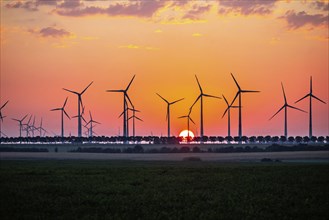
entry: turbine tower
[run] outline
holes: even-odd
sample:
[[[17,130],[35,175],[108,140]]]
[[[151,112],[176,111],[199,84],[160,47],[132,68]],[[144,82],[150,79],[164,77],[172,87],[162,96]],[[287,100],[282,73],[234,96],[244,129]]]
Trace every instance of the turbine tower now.
[[[3,118],[7,117],[5,116],[3,116],[1,112],[2,109],[6,106],[9,101],[9,99],[7,102],[3,104],[0,108],[0,122],[1,120],[0,125],[0,139],[2,134],[1,126],[3,122]]]
[[[300,99],[295,102],[296,103],[297,103],[302,100],[308,97],[309,97],[309,138],[313,137],[312,136],[312,98],[314,98],[323,103],[326,104],[326,102],[325,102],[314,95],[313,96],[312,81],[312,77],[311,75],[310,82],[310,92],[306,95]]]
[[[25,115],[21,120],[12,118],[12,120],[14,120],[18,122],[19,122],[19,132],[20,136],[19,137],[21,138],[23,124],[22,123],[24,120],[28,115]]]
[[[203,91],[198,79],[196,75],[195,76],[196,80],[198,84],[200,90],[200,94],[197,98],[193,104],[190,108],[190,113],[193,107],[197,102],[200,98],[200,135],[201,141],[202,143],[202,139],[204,134],[203,115],[203,97],[207,97],[221,99],[221,97],[219,97],[203,93]]]
[[[63,140],[64,137],[64,113],[70,120],[70,118],[66,111],[65,112],[65,108],[68,98],[69,97],[67,97],[62,107],[60,108],[51,109],[50,111],[56,111],[60,110],[61,112],[61,136]],[[40,130],[42,127],[42,123],[41,121]],[[40,137],[41,135],[41,129],[40,131]]]
[[[238,126],[239,130],[239,141],[241,144],[242,138],[242,109],[241,111],[242,105],[242,93],[252,93],[259,92],[261,91],[246,90],[242,90],[240,86],[236,80],[232,73],[231,74],[231,75],[238,89],[238,92],[237,92],[235,97],[232,102],[231,104],[232,106],[234,102],[239,95],[239,102],[238,106],[239,110],[239,122]]]
[[[78,137],[82,137],[82,132],[81,115],[80,106],[83,106],[82,102],[82,98],[81,97],[84,93],[89,87],[93,82],[93,81],[80,93],[70,90],[63,88],[65,90],[72,93],[77,95],[78,97],[78,116],[77,114],[78,118]]]
[[[227,105],[227,107],[222,116],[222,118],[224,117],[227,112],[228,114],[228,136],[231,136],[230,127],[230,112],[231,108],[238,108],[238,106],[233,106],[231,103],[230,105],[224,95],[222,95]]]
[[[135,74],[126,88],[125,90],[106,90],[106,92],[122,92],[123,94],[123,110],[124,114],[123,121],[123,135],[124,137],[128,137],[128,132],[127,113],[128,115],[127,108],[127,98],[132,107],[133,107],[133,105],[128,95],[128,91],[135,77]]]
[[[188,133],[187,142],[191,141],[190,140],[190,123],[189,125],[190,120],[193,124],[195,124],[191,117],[190,116],[191,112],[191,108],[188,114],[188,115],[177,117],[180,118],[187,118],[187,127]]]
[[[168,138],[170,138],[170,106],[180,101],[184,100],[184,98],[182,98],[172,102],[170,102],[161,96],[160,94],[156,93],[161,99],[167,103],[167,109],[166,118],[168,125]]]
[[[287,103],[287,101],[284,89],[282,82],[281,84],[284,97],[284,105],[268,120],[270,120],[274,117],[283,109],[285,110],[284,128],[284,135],[287,139],[288,138],[287,125],[287,109],[290,108],[298,110],[306,113],[307,112],[303,110],[292,106]]]

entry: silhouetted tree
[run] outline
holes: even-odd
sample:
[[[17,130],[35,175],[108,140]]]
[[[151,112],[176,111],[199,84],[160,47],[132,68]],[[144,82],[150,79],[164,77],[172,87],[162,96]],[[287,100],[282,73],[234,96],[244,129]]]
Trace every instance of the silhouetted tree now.
[[[311,140],[310,139],[308,136],[304,136],[303,138],[303,142],[306,143],[307,143]]]
[[[296,140],[295,139],[293,136],[289,136],[288,139],[289,142],[292,143]]]

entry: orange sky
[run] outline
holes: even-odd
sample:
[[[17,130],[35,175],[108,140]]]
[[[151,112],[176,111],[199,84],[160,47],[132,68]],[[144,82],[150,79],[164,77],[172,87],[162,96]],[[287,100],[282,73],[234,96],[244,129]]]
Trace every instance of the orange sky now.
[[[283,112],[270,121],[268,119],[284,104],[280,83],[284,84],[289,104],[308,111],[308,101],[294,104],[296,100],[307,94],[309,90],[309,77],[313,76],[313,93],[328,104],[328,1],[142,1],[61,1],[24,0],[26,1],[1,1],[1,105],[9,99],[8,105],[1,111],[6,117],[2,126],[4,133],[10,136],[18,136],[18,125],[9,118],[20,118],[27,114],[35,114],[37,125],[43,116],[44,127],[49,131],[49,135],[60,134],[60,112],[49,112],[53,108],[60,107],[68,96],[67,112],[71,116],[77,115],[77,97],[61,89],[66,88],[80,92],[92,81],[95,82],[82,97],[87,111],[92,110],[94,119],[102,123],[94,129],[100,135],[115,135],[122,134],[122,119],[117,119],[122,111],[122,95],[104,92],[108,89],[124,89],[134,74],[137,74],[129,92],[135,107],[141,111],[137,116],[145,121],[136,123],[137,135],[166,135],[167,127],[165,118],[166,105],[155,93],[159,93],[170,101],[182,98],[186,99],[172,106],[171,116],[171,129],[173,135],[178,135],[181,130],[186,129],[186,120],[176,118],[187,113],[189,108],[197,97],[199,92],[194,75],[197,74],[205,93],[220,96],[224,94],[231,102],[237,90],[229,72],[234,74],[243,89],[261,90],[260,94],[245,94],[242,101],[243,135],[283,135]],[[204,98],[204,124],[205,135],[227,136],[227,118],[220,119],[226,107],[223,100]],[[314,100],[313,109],[313,135],[329,135],[328,106]],[[288,113],[288,135],[308,135],[308,115],[291,109]],[[65,120],[65,134],[77,135],[77,119]],[[191,113],[196,125],[191,125],[191,130],[196,133],[200,126],[199,104]],[[232,136],[237,135],[238,110],[232,109]]]

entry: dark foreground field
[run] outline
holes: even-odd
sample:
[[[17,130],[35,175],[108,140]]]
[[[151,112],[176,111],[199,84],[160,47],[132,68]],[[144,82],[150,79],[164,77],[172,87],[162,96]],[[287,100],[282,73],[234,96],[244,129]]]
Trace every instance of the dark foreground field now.
[[[328,164],[298,164],[274,163],[234,164],[230,163],[222,164],[210,162],[157,162],[127,161],[74,161],[49,160],[45,161],[0,161],[0,203],[1,219],[105,219],[253,219],[329,219],[329,168]]]

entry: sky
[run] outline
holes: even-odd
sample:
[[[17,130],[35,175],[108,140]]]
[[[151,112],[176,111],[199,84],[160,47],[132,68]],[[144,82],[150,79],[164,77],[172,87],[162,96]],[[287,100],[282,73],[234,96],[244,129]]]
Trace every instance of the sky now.
[[[136,109],[142,112],[135,114],[144,121],[136,121],[136,135],[167,135],[166,104],[156,93],[171,101],[185,99],[171,106],[171,132],[176,136],[187,127],[187,120],[177,118],[188,114],[189,109],[199,94],[199,89],[195,78],[196,74],[205,93],[216,96],[224,95],[231,102],[237,92],[237,88],[231,76],[232,72],[243,90],[260,90],[260,93],[247,93],[242,96],[242,119],[243,135],[283,135],[284,115],[281,111],[275,118],[268,120],[284,103],[281,85],[283,83],[289,104],[308,111],[308,99],[295,104],[297,100],[309,93],[309,80],[313,76],[313,94],[328,103],[329,86],[328,27],[329,1],[277,1],[273,0],[227,1],[152,1],[148,0],[132,1],[29,0],[21,1],[7,1],[1,0],[1,73],[0,104],[10,101],[2,110],[2,115],[7,116],[2,124],[2,131],[9,136],[19,136],[18,124],[10,118],[20,119],[27,114],[36,116],[36,126],[43,117],[43,126],[51,136],[60,134],[60,112],[51,112],[52,108],[60,108],[68,96],[66,111],[71,116],[77,115],[77,97],[62,88],[80,92],[92,81],[94,82],[82,96],[86,114],[91,111],[93,119],[101,123],[93,129],[99,135],[113,136],[122,134],[122,118],[118,118],[123,110],[123,94],[105,92],[111,89],[124,89],[135,74],[136,76],[129,90],[129,95]],[[205,97],[204,102],[204,135],[227,136],[227,117],[221,118],[227,106],[223,100]],[[313,100],[313,134],[317,136],[329,134],[328,104]],[[308,136],[308,113],[288,109],[288,135]],[[196,124],[190,127],[193,133],[200,134],[200,105],[198,102],[190,115]],[[65,135],[77,135],[77,118],[65,119]],[[238,135],[238,109],[231,109],[231,136]],[[87,121],[90,115],[84,114]]]

